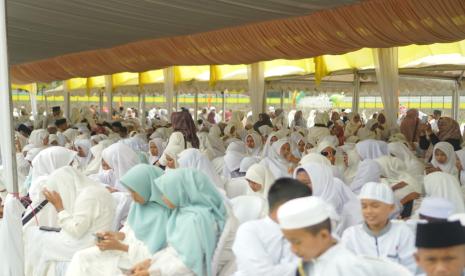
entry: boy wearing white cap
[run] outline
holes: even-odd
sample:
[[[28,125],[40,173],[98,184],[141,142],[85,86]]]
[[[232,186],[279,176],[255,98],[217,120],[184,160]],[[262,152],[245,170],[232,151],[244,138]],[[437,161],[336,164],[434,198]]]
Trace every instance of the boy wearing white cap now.
[[[250,221],[245,223],[240,226],[237,232],[233,247],[233,251],[236,257],[237,271],[235,276],[250,275],[285,276],[295,275],[298,259],[291,251],[289,243],[285,239],[277,222],[277,209],[286,202],[293,199],[312,195],[309,187],[296,180],[288,178],[281,178],[272,185],[267,195],[269,206],[269,216],[262,219]]]
[[[344,231],[341,241],[348,249],[358,255],[389,259],[404,266],[414,273],[416,272],[416,266],[414,258],[415,249],[414,244],[415,239],[414,234],[410,228],[402,221],[390,221],[389,216],[395,209],[393,192],[389,186],[383,183],[370,182],[364,185],[359,196],[361,203],[364,220],[363,224],[353,226]]]
[[[327,276],[352,275],[362,276],[367,275],[377,275],[373,270],[371,266],[364,262],[336,241],[331,234],[330,209],[331,207],[321,199],[316,197],[311,196],[309,197],[299,198],[289,201],[280,207],[277,214],[278,220],[282,231],[287,240],[291,243],[292,251],[302,259],[298,269],[298,275]]]

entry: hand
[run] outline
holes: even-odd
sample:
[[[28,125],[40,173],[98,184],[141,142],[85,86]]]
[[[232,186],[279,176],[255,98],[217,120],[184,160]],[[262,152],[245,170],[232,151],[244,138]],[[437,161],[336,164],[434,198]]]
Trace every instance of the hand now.
[[[441,169],[440,168],[436,168],[432,166],[427,166],[425,169],[425,173],[428,174],[435,172],[441,171]]]
[[[408,185],[408,184],[403,181],[400,182],[391,187],[392,190],[395,191],[399,189],[401,189]]]
[[[106,186],[107,189],[110,193],[119,192],[119,190],[115,188],[108,186]]]
[[[128,250],[128,246],[122,243],[118,240],[114,239],[105,239],[101,241],[96,243],[96,245],[101,251],[112,250],[118,250],[127,252]]]
[[[144,271],[148,271],[148,270],[150,267],[152,262],[151,259],[147,259],[135,265],[132,269],[133,273],[141,272]]]
[[[134,276],[150,276],[149,272],[147,271],[149,270],[140,270],[142,271],[134,272],[131,274],[129,275]]]
[[[45,197],[55,208],[57,212],[60,212],[64,210],[64,209],[61,197],[56,191],[50,191],[45,188],[44,189],[43,193]]]
[[[125,238],[125,234],[121,232],[114,232],[109,231],[105,232],[102,232],[96,233],[98,237],[100,237],[105,240],[114,240],[123,241]]]

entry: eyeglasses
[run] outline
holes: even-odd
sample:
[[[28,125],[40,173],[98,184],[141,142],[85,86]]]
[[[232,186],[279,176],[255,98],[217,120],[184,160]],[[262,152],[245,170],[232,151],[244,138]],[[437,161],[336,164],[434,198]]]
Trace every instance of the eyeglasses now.
[[[322,155],[326,157],[330,155],[335,156],[336,154],[336,150],[331,150],[333,151],[326,151],[320,152],[321,154]]]

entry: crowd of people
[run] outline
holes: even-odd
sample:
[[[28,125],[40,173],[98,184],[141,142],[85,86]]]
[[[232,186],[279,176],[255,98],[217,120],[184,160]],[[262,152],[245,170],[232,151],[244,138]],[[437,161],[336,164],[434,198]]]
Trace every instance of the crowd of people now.
[[[3,218],[0,223],[0,257],[11,253],[8,248],[21,248],[25,275],[139,275],[280,275],[465,275],[465,149],[459,123],[437,111],[428,118],[420,117],[418,110],[410,109],[396,122],[389,122],[381,111],[366,121],[360,114],[334,110],[312,111],[306,119],[302,111],[297,111],[289,121],[283,109],[277,109],[254,117],[241,111],[229,111],[220,117],[213,108],[203,110],[195,117],[185,108],[168,116],[167,110],[151,110],[148,118],[141,123],[134,109],[123,110],[110,121],[100,116],[93,107],[73,108],[69,119],[64,117],[59,107],[54,107],[48,116],[41,114],[31,121],[26,111],[16,122],[16,155],[19,195],[8,194],[2,178],[0,185]],[[1,264],[0,273],[9,268]]]

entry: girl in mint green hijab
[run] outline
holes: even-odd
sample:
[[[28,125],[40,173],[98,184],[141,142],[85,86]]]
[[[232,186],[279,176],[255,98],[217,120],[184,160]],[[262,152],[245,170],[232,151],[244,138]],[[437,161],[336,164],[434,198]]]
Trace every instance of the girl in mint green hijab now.
[[[161,177],[155,180],[155,186],[159,188],[163,195],[163,201],[174,210],[172,213],[167,224],[167,239],[168,245],[174,248],[185,265],[197,275],[202,276],[211,276],[211,262],[219,237],[221,234],[227,217],[223,199],[213,184],[206,175],[197,170],[185,168],[181,169],[171,170]]]
[[[154,180],[163,175],[163,170],[151,165],[143,164],[139,164],[130,169],[119,181],[132,193],[134,201],[129,212],[127,222],[135,234],[136,238],[143,242],[152,254],[162,249],[166,246],[166,227],[171,211],[170,209],[166,208],[162,200],[162,195],[158,188],[153,186]]]

